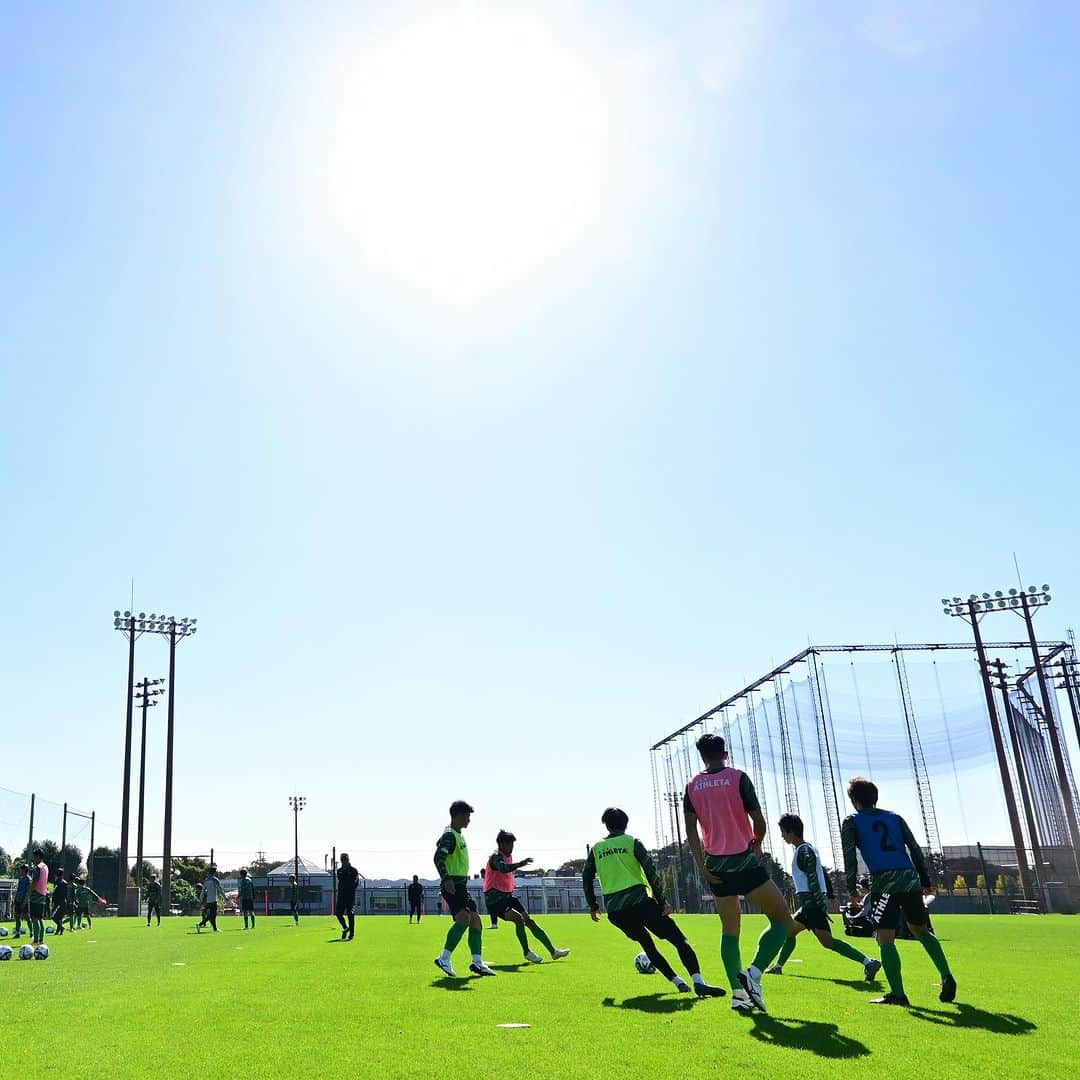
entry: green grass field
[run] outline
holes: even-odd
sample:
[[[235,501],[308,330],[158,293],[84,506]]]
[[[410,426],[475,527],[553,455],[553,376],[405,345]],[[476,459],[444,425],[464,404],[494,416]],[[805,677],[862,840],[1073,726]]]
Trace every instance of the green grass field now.
[[[955,1006],[937,1002],[936,971],[916,943],[900,943],[912,1010],[868,1006],[874,992],[854,966],[804,936],[784,975],[765,979],[769,1016],[734,1014],[726,999],[700,1000],[678,994],[661,977],[637,975],[631,961],[637,949],[606,922],[594,926],[586,916],[550,916],[541,921],[557,944],[574,949],[568,960],[523,966],[511,927],[484,933],[486,959],[500,972],[498,978],[445,980],[432,963],[448,926],[447,918],[427,917],[418,928],[395,916],[359,919],[356,941],[343,944],[330,917],[308,917],[296,929],[286,918],[261,919],[255,932],[243,932],[236,917],[224,916],[219,935],[193,933],[193,919],[173,919],[151,930],[137,920],[99,919],[92,929],[51,939],[49,961],[0,963],[7,1044],[4,1075],[16,1075],[19,1066],[85,1079],[157,1075],[160,1070],[200,1077],[312,1076],[461,1077],[707,1077],[740,1065],[768,1077],[863,1076],[979,1076],[1076,1076],[1076,1018],[1080,997],[1080,918],[941,916],[935,921],[961,988]],[[723,984],[717,917],[685,916],[679,920],[698,950],[706,978]],[[748,959],[762,923],[753,917],[744,923],[744,960]],[[458,973],[468,969],[465,941],[454,956]],[[527,1029],[499,1029],[501,1023],[530,1023]]]

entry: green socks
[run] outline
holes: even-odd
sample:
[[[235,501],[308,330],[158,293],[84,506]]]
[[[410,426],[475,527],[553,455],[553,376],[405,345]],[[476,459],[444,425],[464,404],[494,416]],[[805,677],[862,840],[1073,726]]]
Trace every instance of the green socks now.
[[[944,978],[950,974],[949,966],[939,941],[931,931],[926,930],[918,939],[932,960],[940,975]]]
[[[532,929],[534,935],[549,952],[554,955],[555,948],[545,931],[535,924]]]
[[[468,933],[468,945],[471,953],[474,957],[478,957],[482,955],[482,931],[478,929],[469,928]]]
[[[735,935],[725,935],[721,938],[721,959],[730,984],[733,990],[741,989],[741,983],[738,976],[742,968],[739,937]]]
[[[517,939],[524,953],[529,951],[529,946],[527,934],[524,926],[520,924],[515,924],[515,931]]]
[[[834,938],[831,946],[831,950],[844,957],[864,965],[868,958],[848,943],[842,940]]]
[[[788,938],[788,931],[784,925],[774,922],[770,922],[769,926],[764,930],[759,938],[757,951],[751,965],[760,971],[764,971],[771,963]]]
[[[794,951],[796,946],[797,938],[793,937],[789,937],[782,947],[775,964],[782,966],[790,957]]]
[[[444,948],[448,952],[452,953],[459,943],[467,930],[465,926],[455,921],[452,924],[446,936]]]
[[[880,949],[883,968],[891,991],[895,996],[906,997],[902,979],[900,958],[895,941],[880,941]]]

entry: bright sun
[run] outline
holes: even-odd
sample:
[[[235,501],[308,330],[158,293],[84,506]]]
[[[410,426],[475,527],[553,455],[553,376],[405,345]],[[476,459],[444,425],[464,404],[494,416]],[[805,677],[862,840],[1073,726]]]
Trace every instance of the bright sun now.
[[[458,13],[435,18],[374,39],[346,58],[333,76],[324,128],[317,133],[318,210],[334,240],[375,272],[403,280],[451,300],[470,301],[538,276],[563,259],[593,258],[626,223],[622,219],[646,169],[635,136],[630,95],[615,66],[560,42],[543,25],[493,10],[481,16]]]

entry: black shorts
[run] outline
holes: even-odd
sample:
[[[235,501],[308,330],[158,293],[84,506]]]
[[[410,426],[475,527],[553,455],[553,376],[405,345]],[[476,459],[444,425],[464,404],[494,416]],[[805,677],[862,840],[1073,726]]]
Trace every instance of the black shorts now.
[[[756,866],[746,870],[731,872],[722,872],[715,875],[720,878],[719,882],[707,882],[715,897],[746,896],[770,880],[769,872],[763,866]]]
[[[513,910],[519,912],[523,915],[527,915],[527,911],[519,900],[514,896],[510,896],[509,898],[493,900],[487,903],[487,909],[489,914],[494,918],[500,918],[504,917],[507,911]]]
[[[335,908],[335,916],[342,916],[352,914],[355,906],[355,897],[346,899],[338,895]]]
[[[14,899],[13,915],[18,916],[23,916],[28,914],[28,901],[25,899]]]
[[[241,903],[241,912],[247,912],[254,913],[254,900],[243,900]]]
[[[907,923],[916,926],[925,926],[928,922],[928,915],[923,896],[921,891],[895,893],[882,893],[871,896],[870,919],[877,930],[895,930],[899,927],[901,912]]]
[[[632,940],[639,940],[640,931],[645,929],[663,940],[678,941],[684,936],[670,915],[664,915],[660,906],[653,897],[648,897],[643,901],[628,908],[608,913],[608,920]]]
[[[829,931],[831,926],[827,911],[822,907],[812,904],[804,904],[793,915],[794,920],[810,930],[818,930]]]
[[[46,916],[48,907],[47,897],[40,894],[36,894],[30,897],[29,906],[29,912],[32,918],[42,918]]]
[[[442,891],[441,895],[447,906],[451,916],[455,916],[462,911],[478,912],[477,906],[475,901],[470,895],[465,885],[461,883],[456,883],[456,888],[453,894]]]
[[[419,902],[410,901],[409,906],[409,910],[410,914],[420,914],[422,909],[422,904]]]

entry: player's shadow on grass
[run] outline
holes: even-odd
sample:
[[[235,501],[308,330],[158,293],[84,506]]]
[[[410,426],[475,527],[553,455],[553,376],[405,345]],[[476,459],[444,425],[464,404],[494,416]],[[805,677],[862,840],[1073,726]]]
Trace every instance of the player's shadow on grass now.
[[[800,979],[811,981],[827,981],[837,985],[863,991],[873,991],[877,989],[881,980],[877,978],[868,981],[864,978],[848,979],[801,975],[785,975],[783,978]]]
[[[960,1003],[949,1009],[931,1009],[919,1006],[912,1006],[909,1011],[916,1018],[938,1025],[956,1028],[975,1029],[1003,1035],[1024,1035],[1038,1029],[1036,1024],[1024,1018],[1011,1014],[989,1012],[964,1003]]]
[[[687,996],[676,997],[669,995],[656,994],[652,995],[641,995],[625,999],[619,1003],[613,997],[607,997],[602,1000],[602,1006],[627,1009],[656,1014],[680,1012],[693,1007],[695,998]]]
[[[781,1047],[808,1051],[822,1057],[837,1059],[850,1059],[868,1056],[871,1050],[863,1043],[849,1036],[841,1034],[835,1024],[794,1019],[786,1019],[754,1012],[751,1016],[753,1024],[749,1035],[764,1043]]]
[[[472,987],[470,984],[471,980],[444,978],[437,978],[430,983],[432,988],[453,991],[471,991]]]

